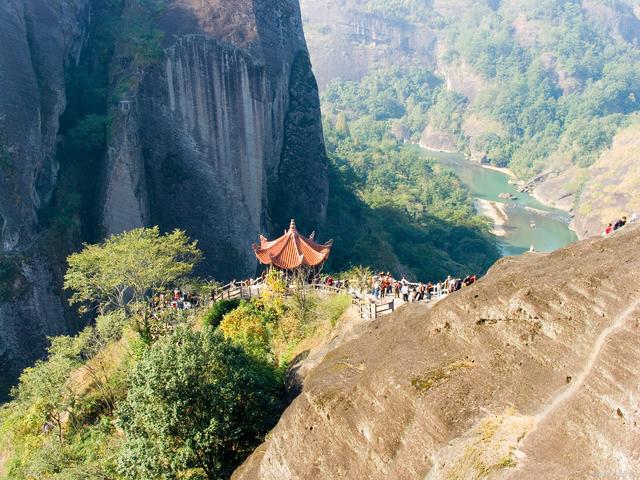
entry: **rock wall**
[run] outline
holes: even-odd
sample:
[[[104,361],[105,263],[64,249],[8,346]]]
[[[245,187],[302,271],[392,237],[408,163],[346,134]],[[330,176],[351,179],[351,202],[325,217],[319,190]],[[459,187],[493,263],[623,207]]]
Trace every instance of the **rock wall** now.
[[[108,131],[105,158],[79,158],[97,178],[97,199],[82,196],[83,219],[99,224],[104,235],[158,223],[164,231],[183,227],[205,252],[206,260],[200,273],[223,280],[255,274],[257,264],[250,246],[261,233],[269,234],[284,228],[293,216],[305,231],[323,228],[328,198],[327,161],[323,141],[317,86],[311,70],[297,0],[172,0],[144,3],[126,0],[122,12],[111,4],[107,18],[117,25],[108,34],[116,36],[134,21],[133,37],[102,39],[98,49],[93,51],[86,40],[95,24],[91,24],[91,0],[5,0],[0,3],[0,321],[0,400],[23,367],[43,354],[47,336],[74,332],[81,322],[65,320],[61,284],[65,256],[79,246],[82,233],[78,212],[71,212],[68,230],[75,233],[51,240],[52,231],[38,216],[49,205],[59,179],[56,150],[63,137],[60,117],[66,118],[67,95],[81,92],[65,92],[65,77],[81,59],[109,66],[109,82]],[[149,27],[133,15],[147,4],[159,7],[160,15],[148,18]],[[134,35],[154,37],[146,44]]]
[[[640,125],[632,125],[619,132],[614,138],[612,147],[603,153],[593,166],[589,170],[589,175],[582,185],[572,226],[581,239],[600,234],[609,222],[614,222],[624,215],[630,218],[634,215],[640,215],[640,196],[636,192],[640,191]]]
[[[0,3],[0,270],[0,289],[3,293],[0,297],[0,399],[6,392],[6,388],[23,367],[42,353],[47,336],[62,334],[70,328],[64,319],[60,292],[54,291],[51,261],[38,248],[38,209],[48,202],[56,181],[58,165],[55,160],[59,119],[66,106],[65,81],[65,66],[79,57],[89,12],[86,0],[5,0]]]
[[[321,89],[325,88],[332,79],[339,78],[346,80],[359,80],[371,70],[391,68],[399,66],[433,66],[435,62],[434,49],[435,33],[427,28],[418,28],[407,22],[388,18],[366,11],[362,0],[351,0],[340,2],[333,0],[301,0],[305,29],[314,68]]]
[[[317,229],[325,222],[328,193],[327,166],[322,134],[317,87],[310,68],[297,1],[237,1],[233,10],[218,0],[200,2],[181,0],[171,2],[157,24],[164,34],[164,60],[145,69],[134,97],[114,110],[117,121],[110,151],[103,212],[105,232],[114,233],[144,224],[159,224],[163,229],[182,228],[198,240],[206,259],[204,271],[221,279],[252,275],[257,263],[250,247],[260,234],[285,227],[290,217],[296,217],[303,228]]]
[[[443,131],[428,125],[422,133],[419,144],[423,148],[429,150],[446,152],[451,153],[459,152],[455,136],[448,132]]]
[[[634,277],[639,269],[640,226],[629,227],[610,238],[586,241],[548,255],[531,254],[500,260],[478,284],[451,295],[432,308],[412,304],[366,325],[357,337],[332,351],[305,376],[303,389],[265,441],[231,478],[238,479],[399,479],[490,478],[494,479],[637,478],[640,474],[639,386],[635,373],[640,368],[639,287]]]

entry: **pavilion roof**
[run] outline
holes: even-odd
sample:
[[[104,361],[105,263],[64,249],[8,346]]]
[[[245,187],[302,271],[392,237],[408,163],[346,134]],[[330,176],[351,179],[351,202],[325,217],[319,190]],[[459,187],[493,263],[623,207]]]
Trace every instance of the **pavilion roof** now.
[[[253,249],[258,259],[262,264],[271,265],[284,270],[293,270],[303,266],[314,267],[319,265],[326,261],[330,253],[333,241],[322,244],[314,242],[314,233],[309,237],[305,237],[298,232],[294,220],[292,220],[289,229],[278,239],[270,241],[261,235],[259,244],[254,244]]]

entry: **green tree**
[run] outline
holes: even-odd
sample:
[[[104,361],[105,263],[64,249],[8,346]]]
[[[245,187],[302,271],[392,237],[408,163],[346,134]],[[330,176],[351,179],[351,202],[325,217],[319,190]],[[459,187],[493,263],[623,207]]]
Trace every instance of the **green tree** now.
[[[68,259],[69,268],[65,276],[64,288],[73,291],[70,304],[80,304],[84,309],[88,303],[102,312],[114,309],[129,311],[131,304],[147,303],[152,296],[165,289],[190,273],[203,256],[194,242],[191,242],[184,232],[178,230],[161,236],[158,227],[146,229],[137,229],[114,236],[97,245],[86,245],[82,251],[71,255]]]
[[[275,423],[281,410],[281,384],[272,371],[254,360],[210,328],[195,332],[187,328],[179,328],[174,334],[163,338],[146,350],[130,376],[130,387],[128,397],[118,410],[118,424],[125,434],[124,445],[119,457],[119,472],[127,479],[227,478],[264,437],[266,433]]]
[[[352,287],[359,291],[361,295],[364,295],[370,286],[373,275],[373,271],[369,267],[361,266],[354,266],[349,270],[345,273],[345,277],[348,279]]]
[[[276,323],[276,319],[268,316],[264,309],[258,309],[255,303],[243,301],[239,306],[224,316],[223,320],[220,324],[220,330],[226,339],[240,346],[250,356],[260,361],[270,363],[275,363],[272,352],[271,344],[273,327]]]

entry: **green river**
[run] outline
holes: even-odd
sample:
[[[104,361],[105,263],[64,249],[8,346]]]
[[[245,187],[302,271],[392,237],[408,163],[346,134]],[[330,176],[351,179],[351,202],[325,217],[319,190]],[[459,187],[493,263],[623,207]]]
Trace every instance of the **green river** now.
[[[452,169],[470,190],[475,198],[503,204],[508,218],[503,226],[504,236],[499,237],[502,254],[506,256],[517,255],[529,250],[532,245],[537,252],[550,252],[576,241],[578,236],[569,228],[569,215],[565,212],[545,206],[527,193],[519,193],[516,186],[509,183],[510,177],[502,172],[484,168],[477,163],[466,160],[462,154],[454,154],[425,150],[428,156],[439,163]],[[504,200],[499,197],[500,193],[512,193],[517,200]]]

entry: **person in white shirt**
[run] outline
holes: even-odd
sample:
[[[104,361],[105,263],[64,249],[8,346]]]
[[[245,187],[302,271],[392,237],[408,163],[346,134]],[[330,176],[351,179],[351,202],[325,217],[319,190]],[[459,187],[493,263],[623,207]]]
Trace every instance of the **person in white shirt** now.
[[[404,301],[407,302],[409,301],[409,288],[407,283],[403,283],[401,290],[402,296]]]

